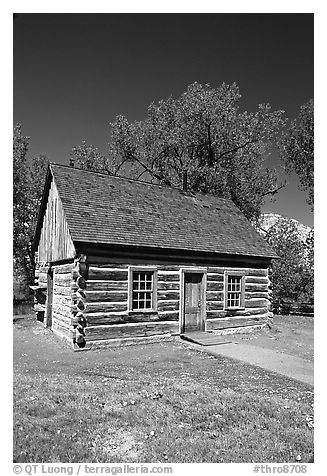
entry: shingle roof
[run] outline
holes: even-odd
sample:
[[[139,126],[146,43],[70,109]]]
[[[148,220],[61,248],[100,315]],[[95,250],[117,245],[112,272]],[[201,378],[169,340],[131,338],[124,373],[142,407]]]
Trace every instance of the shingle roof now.
[[[60,196],[73,241],[95,243],[163,248],[266,257],[276,257],[275,253],[257,232],[231,200],[225,199],[210,195],[186,193],[181,190],[74,168],[51,163],[50,168]]]

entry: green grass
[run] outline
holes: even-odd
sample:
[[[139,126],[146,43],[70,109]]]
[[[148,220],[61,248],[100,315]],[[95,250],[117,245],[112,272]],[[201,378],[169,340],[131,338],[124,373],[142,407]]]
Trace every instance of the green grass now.
[[[313,395],[311,387],[248,365],[223,358],[216,358],[189,348],[178,342],[143,345],[89,352],[74,353],[48,333],[40,336],[40,328],[31,320],[25,325],[15,325],[14,340],[20,344],[15,346],[14,405],[14,462],[235,462],[294,462],[297,455],[301,454],[302,462],[307,462],[313,454],[313,430],[307,426],[306,416],[313,414]]]

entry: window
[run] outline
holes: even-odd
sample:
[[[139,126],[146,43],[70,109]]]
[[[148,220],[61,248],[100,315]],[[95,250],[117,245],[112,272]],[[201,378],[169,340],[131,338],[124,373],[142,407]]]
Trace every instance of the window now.
[[[244,276],[242,273],[226,272],[225,287],[225,306],[227,309],[244,308]]]
[[[129,302],[130,304],[129,309],[132,311],[152,311],[156,310],[156,269],[136,268],[131,268],[130,271],[130,295]]]

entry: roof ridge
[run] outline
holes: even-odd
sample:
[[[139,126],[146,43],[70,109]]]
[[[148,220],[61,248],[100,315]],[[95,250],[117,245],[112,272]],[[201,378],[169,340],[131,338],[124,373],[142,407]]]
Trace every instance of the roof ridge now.
[[[191,191],[184,191],[184,190],[174,186],[165,185],[148,182],[118,175],[111,174],[92,170],[84,169],[64,164],[59,164],[54,162],[50,162],[50,166],[63,167],[72,171],[78,171],[105,176],[138,183],[144,185],[154,186],[166,189],[175,190],[181,193],[186,196],[194,196],[199,195],[207,197],[207,196],[226,201],[231,202],[236,206],[232,200],[232,199],[219,196],[212,193],[206,193],[199,191],[195,192]]]

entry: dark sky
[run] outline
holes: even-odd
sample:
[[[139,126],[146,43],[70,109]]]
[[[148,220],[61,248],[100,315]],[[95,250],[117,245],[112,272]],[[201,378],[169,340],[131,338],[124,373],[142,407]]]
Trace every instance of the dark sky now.
[[[172,95],[177,98],[194,80],[217,88],[222,82],[237,82],[242,94],[242,108],[252,111],[262,102],[269,102],[274,109],[283,109],[291,120],[298,114],[300,106],[313,96],[313,14],[226,14],[213,13],[209,14],[17,14],[14,24],[14,121],[22,124],[24,134],[31,137],[30,154],[45,153],[53,162],[68,163],[70,149],[85,140],[105,152],[109,137],[109,124],[119,114],[125,114],[130,121],[144,119],[149,103]],[[305,194],[297,189],[297,177],[291,177],[290,184],[279,194],[275,203],[267,202],[265,210],[284,214],[298,219],[308,225],[313,226],[313,215],[305,202]],[[272,156],[270,163],[278,166],[278,157]]]

